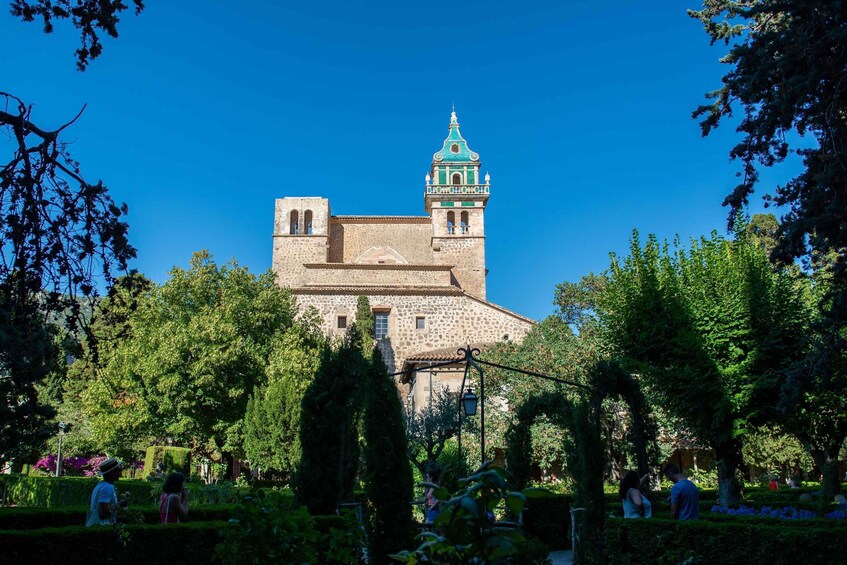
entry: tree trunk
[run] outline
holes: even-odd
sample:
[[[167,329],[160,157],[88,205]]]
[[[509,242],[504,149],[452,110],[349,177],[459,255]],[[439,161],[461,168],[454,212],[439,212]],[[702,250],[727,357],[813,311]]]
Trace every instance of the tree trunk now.
[[[743,461],[741,453],[741,442],[734,439],[719,444],[715,449],[717,458],[718,484],[718,503],[725,507],[737,506],[741,502],[742,488],[736,473]]]
[[[811,449],[810,453],[814,461],[822,473],[822,501],[829,502],[833,500],[834,496],[841,492],[841,487],[839,477],[838,458],[841,442],[836,444],[817,449]]]

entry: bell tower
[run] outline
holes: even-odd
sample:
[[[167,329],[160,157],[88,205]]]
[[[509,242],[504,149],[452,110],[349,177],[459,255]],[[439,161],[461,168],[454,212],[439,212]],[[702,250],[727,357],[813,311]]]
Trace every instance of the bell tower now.
[[[434,263],[453,266],[454,283],[469,294],[482,299],[486,298],[486,287],[484,212],[489,196],[490,178],[488,174],[481,181],[479,155],[471,150],[460,132],[457,116],[455,110],[451,114],[448,134],[440,150],[433,155],[430,171],[426,176],[425,208],[432,220],[432,244]]]

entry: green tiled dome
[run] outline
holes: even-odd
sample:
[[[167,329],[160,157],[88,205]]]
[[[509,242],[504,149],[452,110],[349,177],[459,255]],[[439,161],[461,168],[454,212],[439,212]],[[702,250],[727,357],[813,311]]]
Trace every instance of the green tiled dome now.
[[[478,164],[479,160],[479,155],[468,148],[467,142],[461,135],[455,111],[452,111],[451,116],[447,139],[446,138],[440,151],[436,152],[433,156],[433,164],[446,163],[459,163]]]

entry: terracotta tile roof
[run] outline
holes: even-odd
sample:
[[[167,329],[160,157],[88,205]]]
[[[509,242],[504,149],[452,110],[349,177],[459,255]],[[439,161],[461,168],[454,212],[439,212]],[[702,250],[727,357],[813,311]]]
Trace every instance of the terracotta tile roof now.
[[[413,354],[406,358],[404,365],[421,363],[426,362],[432,362],[459,361],[465,357],[457,351],[465,348],[461,346],[445,348]],[[471,344],[471,348],[476,348],[483,352],[495,344],[493,343],[478,343],[476,344]]]

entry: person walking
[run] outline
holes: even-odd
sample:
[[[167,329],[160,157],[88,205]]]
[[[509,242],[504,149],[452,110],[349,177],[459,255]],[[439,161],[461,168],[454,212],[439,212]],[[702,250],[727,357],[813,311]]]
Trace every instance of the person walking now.
[[[95,486],[90,499],[89,509],[86,519],[86,527],[98,525],[114,525],[117,521],[117,513],[119,508],[126,508],[129,502],[129,493],[125,494],[119,502],[114,484],[120,477],[123,464],[117,459],[110,457],[102,462],[99,467],[99,473],[102,477],[102,481]]]
[[[671,489],[671,514],[674,519],[683,520],[698,520],[700,516],[699,513],[699,492],[696,485],[683,475],[677,464],[669,463],[664,468],[664,473],[671,482],[674,483]]]
[[[426,491],[424,500],[425,504],[425,524],[430,525],[434,523],[441,511],[440,502],[435,496],[434,492],[436,487],[431,485]],[[426,482],[437,485],[440,478],[441,473],[439,469],[432,469],[425,478]]]

